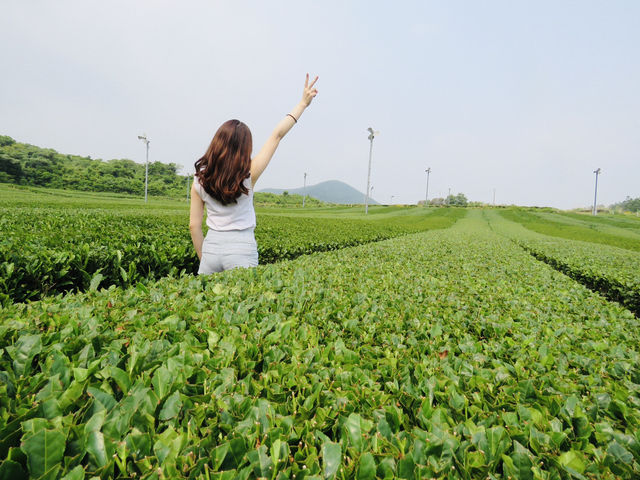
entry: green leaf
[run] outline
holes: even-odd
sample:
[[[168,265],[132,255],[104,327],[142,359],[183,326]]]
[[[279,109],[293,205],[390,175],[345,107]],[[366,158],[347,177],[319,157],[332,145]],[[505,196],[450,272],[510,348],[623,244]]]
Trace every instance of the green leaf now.
[[[100,284],[105,277],[101,273],[97,272],[99,273],[95,273],[90,282],[89,290],[92,291],[97,291],[97,288],[98,290]]]
[[[15,345],[6,347],[6,350],[13,360],[13,365],[16,375],[25,375],[30,372],[33,358],[40,353],[42,349],[42,344],[41,335],[37,334],[33,335],[21,335],[16,342]]]
[[[211,352],[215,352],[216,350],[216,346],[218,343],[220,339],[219,335],[214,331],[212,330],[208,332],[207,343],[208,347]]]
[[[0,465],[0,480],[27,480],[29,475],[25,472],[20,463],[11,460],[5,459]]]
[[[230,461],[232,468],[236,468],[242,465],[245,456],[247,452],[247,446],[243,438],[235,438],[229,442],[229,453],[226,457],[230,459]]]
[[[224,444],[217,446],[213,451],[213,456],[212,454],[213,462],[213,470],[215,471],[219,470],[229,450],[230,444],[225,442]]]
[[[478,451],[471,451],[466,454],[466,464],[467,468],[481,468],[486,466],[486,459],[484,454]]]
[[[173,394],[168,397],[163,406],[159,414],[159,419],[163,421],[168,420],[176,416],[179,412],[182,406],[182,399],[181,401],[180,393],[176,390]]]
[[[269,477],[273,468],[273,464],[270,458],[267,453],[267,447],[263,444],[256,450],[247,453],[247,457],[252,465],[254,473],[258,477]]]
[[[617,441],[612,441],[607,448],[607,454],[611,456],[615,461],[617,463],[631,465],[633,461],[633,455],[621,445]]]
[[[160,399],[164,399],[166,395],[170,392],[174,382],[174,376],[170,370],[164,365],[162,365],[155,371],[153,377],[152,382],[155,392]]]
[[[0,370],[0,387],[3,387],[5,389],[3,393],[5,393],[9,397],[14,397],[16,392],[15,386],[6,372]]]
[[[567,434],[563,432],[552,432],[550,435],[550,440],[553,445],[555,449],[560,449],[565,442],[568,438]]]
[[[514,453],[510,456],[502,455],[503,465],[504,471],[507,476],[521,480],[533,480],[533,463],[529,457],[522,453]]]
[[[93,430],[88,433],[86,443],[86,450],[89,455],[91,462],[98,468],[104,467],[109,461],[109,456],[105,444],[103,432]]]
[[[455,410],[459,411],[464,408],[465,404],[465,397],[459,394],[455,389],[451,389],[449,395],[449,406]]]
[[[324,478],[333,478],[336,474],[340,466],[342,454],[340,444],[331,442],[325,442],[322,446],[323,470]]]
[[[123,394],[127,394],[129,390],[131,385],[131,381],[128,374],[123,370],[117,367],[112,366],[109,371],[109,373],[116,382],[118,386],[121,390]]]
[[[109,394],[97,388],[93,387],[87,387],[87,393],[94,397],[102,405],[109,411],[117,405],[116,400]],[[73,386],[75,382],[72,382],[72,386]]]
[[[128,434],[125,439],[127,451],[135,458],[142,458],[150,455],[152,450],[152,443],[151,435],[147,433],[142,433],[135,428]]]
[[[170,426],[164,431],[160,435],[156,436],[157,440],[153,446],[153,450],[160,463],[161,464],[173,462],[179,453],[182,447],[182,443],[184,438],[182,433],[177,432],[174,428]]]
[[[62,414],[59,406],[59,402],[56,399],[52,398],[41,403],[40,408],[40,412],[41,416],[47,419],[54,419]]]
[[[96,412],[92,417],[87,421],[84,427],[85,434],[87,435],[92,432],[96,432],[101,430],[103,424],[107,413],[106,409],[102,408]]]
[[[217,472],[210,474],[210,478],[214,480],[246,480],[247,476],[246,473],[243,477],[244,470],[238,473],[235,469],[233,470],[224,471],[220,472]]]
[[[84,480],[85,476],[85,472],[82,466],[78,465],[59,480]]]
[[[277,468],[280,458],[280,452],[282,444],[281,440],[280,439],[276,439],[273,443],[271,447],[271,457],[275,468]]]
[[[128,280],[128,275],[126,271],[121,267],[119,267],[119,269],[120,275],[123,281],[126,284]]]
[[[411,456],[407,456],[398,461],[397,470],[397,474],[398,478],[413,480],[415,477],[415,473],[416,467]]]
[[[549,449],[549,447],[551,440],[549,436],[544,433],[539,431],[533,426],[531,426],[529,434],[529,440],[531,448],[538,454],[545,452]]]
[[[377,427],[377,431],[385,438],[389,440],[392,436],[392,432],[388,422],[387,421],[384,417],[381,417],[378,423]]]
[[[586,467],[584,460],[581,453],[577,451],[573,450],[568,451],[563,453],[558,457],[558,461],[560,465],[566,468],[574,471],[581,474],[583,473]]]
[[[350,444],[359,451],[361,451],[363,444],[361,426],[361,417],[355,413],[351,413],[347,419],[344,424],[344,428],[347,434]]]
[[[590,436],[593,431],[588,419],[586,416],[574,416],[572,423],[576,438],[581,439],[587,440]]]
[[[377,477],[388,479],[386,478],[395,478],[396,466],[395,462],[393,458],[388,456],[381,459],[378,465],[377,473]]]
[[[32,477],[39,478],[45,480],[55,478],[62,464],[62,460],[65,448],[66,438],[64,434],[56,430],[41,429],[34,434],[23,440],[21,448],[27,456],[29,472]]]
[[[376,465],[375,460],[373,456],[370,452],[367,452],[361,455],[358,467],[358,472],[357,476],[358,480],[374,480],[376,472]]]
[[[504,452],[511,446],[511,441],[505,429],[500,426],[495,426],[486,431],[488,448],[490,453],[489,460],[492,463],[499,459]]]

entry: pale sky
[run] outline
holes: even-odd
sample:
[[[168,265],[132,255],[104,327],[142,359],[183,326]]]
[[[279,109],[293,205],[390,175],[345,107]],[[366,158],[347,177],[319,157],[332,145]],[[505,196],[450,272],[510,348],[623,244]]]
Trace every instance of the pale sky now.
[[[150,139],[150,159],[184,166],[182,172],[193,171],[193,162],[203,154],[220,123],[235,117],[250,125],[256,152],[279,120],[299,101],[306,72],[319,75],[317,98],[283,142],[256,189],[301,187],[305,171],[310,184],[337,178],[364,192],[369,151],[366,127],[381,131],[374,141],[372,173],[373,197],[381,203],[414,203],[425,197],[426,167],[431,167],[429,197],[462,192],[471,200],[490,202],[496,189],[496,203],[572,208],[593,203],[595,169],[601,167],[598,203],[609,204],[640,195],[640,0],[346,1],[260,1],[2,0],[0,7],[0,132],[23,142],[99,159],[128,158],[144,163],[144,146],[136,137],[145,131]]]

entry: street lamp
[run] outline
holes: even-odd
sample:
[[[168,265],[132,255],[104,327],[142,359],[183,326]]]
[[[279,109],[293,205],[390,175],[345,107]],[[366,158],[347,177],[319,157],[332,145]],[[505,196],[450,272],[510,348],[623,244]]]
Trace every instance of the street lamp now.
[[[431,170],[431,168],[430,167],[425,170],[425,171],[427,175],[426,186],[425,203],[425,207],[428,206],[428,196],[429,182],[429,178]]]
[[[593,216],[597,215],[597,192],[598,180],[598,176],[601,172],[601,168],[597,168],[599,169],[594,170],[595,176],[596,174],[595,181],[595,187],[594,202],[592,214],[595,215]]]
[[[396,195],[391,195],[391,199],[390,204],[393,204],[393,199],[395,196]]]
[[[306,182],[307,174],[305,171],[304,175],[304,179],[303,196],[303,202],[302,206],[303,208],[305,207],[306,191]]]
[[[367,129],[370,133],[368,137],[370,141],[370,150],[368,168],[367,184],[367,188],[365,196],[365,214],[369,213],[368,212],[368,208],[370,192],[370,180],[371,167],[372,155],[373,140],[379,132],[374,130],[370,127]]]
[[[147,203],[148,180],[148,165],[149,145],[150,141],[147,138],[146,134],[138,135],[138,139],[142,140],[146,145],[146,153],[145,174],[145,203]]]

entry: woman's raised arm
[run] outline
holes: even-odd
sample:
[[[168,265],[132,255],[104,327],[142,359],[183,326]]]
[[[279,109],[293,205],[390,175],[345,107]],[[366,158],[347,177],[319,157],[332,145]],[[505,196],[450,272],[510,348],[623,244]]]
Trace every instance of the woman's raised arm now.
[[[304,111],[310,104],[312,100],[318,93],[317,89],[313,88],[318,79],[317,75],[311,83],[309,83],[309,74],[306,74],[305,84],[301,101],[280,121],[263,146],[258,153],[253,158],[251,162],[251,172],[252,184],[254,187],[258,179],[269,163],[275,152],[281,140],[298,120]]]

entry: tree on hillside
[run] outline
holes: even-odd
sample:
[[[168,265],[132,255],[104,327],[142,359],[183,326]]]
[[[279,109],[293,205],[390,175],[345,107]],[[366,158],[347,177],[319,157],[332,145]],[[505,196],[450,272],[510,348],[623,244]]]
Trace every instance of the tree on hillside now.
[[[149,164],[149,176],[153,175],[157,177],[163,177],[168,176],[172,177],[176,175],[178,170],[178,166],[173,163],[166,164],[159,162],[154,162]]]
[[[640,197],[636,198],[632,198],[628,195],[623,202],[612,205],[612,208],[621,208],[623,211],[638,212],[640,211]]]
[[[468,201],[465,195],[461,193],[460,193],[456,195],[448,195],[445,202],[447,205],[458,206],[467,206],[468,202]]]
[[[10,158],[4,154],[0,154],[0,182],[13,183],[19,183],[24,175],[22,168],[19,162]]]
[[[111,175],[115,177],[130,178],[135,178],[136,174],[137,166],[132,160],[122,159],[115,159],[107,161],[103,166],[103,169]]]
[[[8,146],[14,144],[15,144],[15,140],[12,138],[8,136],[6,136],[0,135],[0,147]]]
[[[58,170],[54,162],[52,162],[49,158],[42,156],[35,157],[31,157],[23,166],[24,176],[28,180],[30,184],[38,186],[58,186],[53,184],[54,179],[58,176]]]

